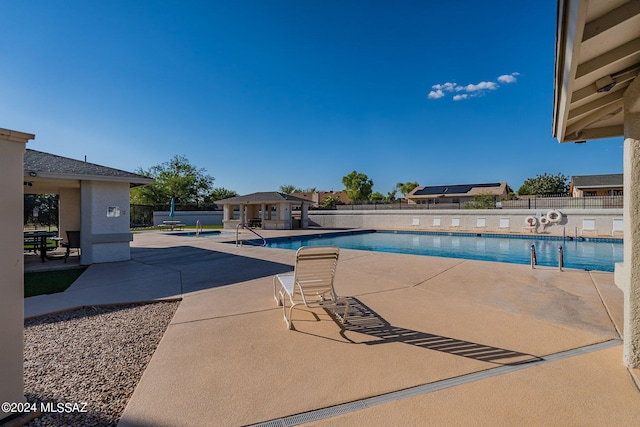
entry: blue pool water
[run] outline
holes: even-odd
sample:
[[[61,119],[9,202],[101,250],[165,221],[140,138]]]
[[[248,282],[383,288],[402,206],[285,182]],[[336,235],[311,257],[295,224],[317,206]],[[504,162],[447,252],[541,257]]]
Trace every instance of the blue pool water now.
[[[336,235],[320,235],[289,238],[268,239],[267,247],[290,249],[296,249],[302,246],[335,245],[341,248],[400,253],[524,264],[530,264],[531,244],[535,245],[538,265],[549,266],[558,266],[559,246],[563,247],[564,267],[587,270],[614,271],[615,262],[621,262],[623,258],[623,245],[620,239],[601,239],[567,240],[546,236],[511,236],[444,233],[375,231],[377,232],[358,232],[340,233]]]

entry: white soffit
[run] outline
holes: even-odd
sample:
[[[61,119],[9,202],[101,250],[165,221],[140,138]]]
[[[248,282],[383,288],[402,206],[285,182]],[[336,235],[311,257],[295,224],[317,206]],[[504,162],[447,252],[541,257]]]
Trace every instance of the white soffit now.
[[[640,72],[640,0],[558,0],[557,17],[556,58],[553,133],[560,143],[623,136],[624,113],[623,108],[623,95],[627,87]]]

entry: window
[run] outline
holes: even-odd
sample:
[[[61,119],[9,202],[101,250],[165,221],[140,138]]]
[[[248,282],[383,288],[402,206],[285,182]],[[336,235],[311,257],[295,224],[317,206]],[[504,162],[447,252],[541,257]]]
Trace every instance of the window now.
[[[584,197],[593,197],[597,195],[597,192],[595,191],[585,191],[584,193]]]
[[[623,196],[623,190],[610,190],[608,191],[609,195],[614,196]]]

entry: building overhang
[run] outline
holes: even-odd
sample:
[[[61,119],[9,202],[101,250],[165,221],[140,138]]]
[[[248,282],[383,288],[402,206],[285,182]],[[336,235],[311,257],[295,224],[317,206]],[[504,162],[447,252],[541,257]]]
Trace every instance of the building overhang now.
[[[1,139],[13,142],[25,143],[29,140],[35,139],[35,135],[33,134],[26,133],[8,129],[0,128],[0,139]]]
[[[626,89],[640,72],[640,0],[558,0],[557,19],[553,124],[553,135],[561,142],[581,142],[592,139],[619,137],[624,135],[624,119],[623,96]]]

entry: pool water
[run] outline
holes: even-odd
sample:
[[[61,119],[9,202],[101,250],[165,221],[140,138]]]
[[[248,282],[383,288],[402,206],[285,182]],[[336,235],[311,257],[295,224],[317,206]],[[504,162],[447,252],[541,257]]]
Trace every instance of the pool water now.
[[[598,239],[570,240],[545,236],[513,236],[418,232],[398,232],[376,231],[374,232],[360,232],[340,233],[336,235],[327,235],[305,236],[293,239],[287,238],[271,239],[267,241],[267,247],[290,249],[296,249],[302,246],[334,245],[341,248],[422,255],[492,261],[522,264],[530,264],[531,245],[535,245],[538,265],[549,266],[558,266],[559,246],[563,247],[564,267],[587,270],[614,271],[615,263],[623,260],[623,245],[620,239]]]

